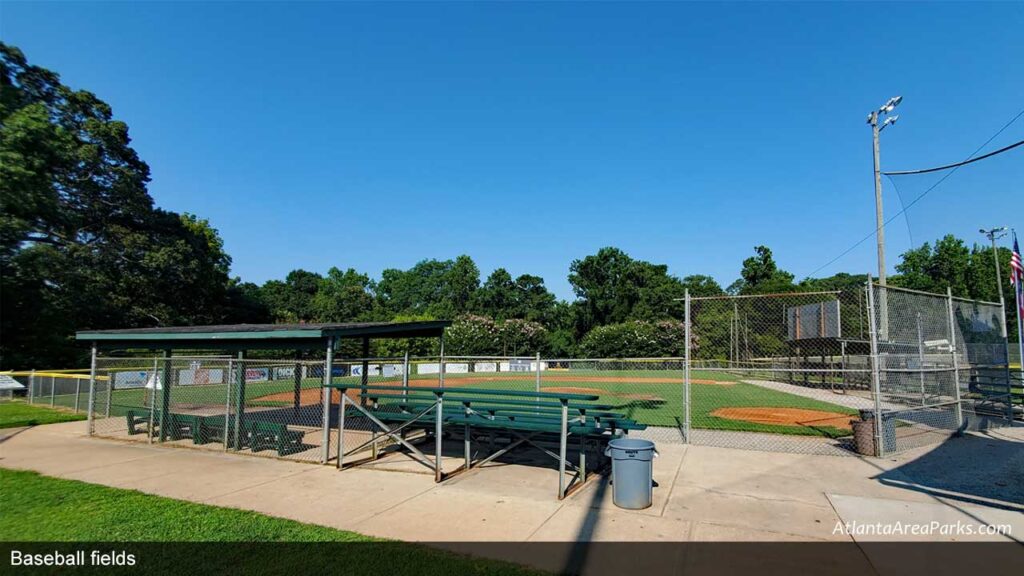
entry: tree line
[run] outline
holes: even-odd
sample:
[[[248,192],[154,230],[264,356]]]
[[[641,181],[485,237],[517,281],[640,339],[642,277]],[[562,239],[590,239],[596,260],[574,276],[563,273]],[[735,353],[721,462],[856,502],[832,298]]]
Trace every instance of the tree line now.
[[[127,125],[115,118],[109,105],[90,92],[65,87],[56,73],[30,64],[19,49],[0,42],[0,366],[4,368],[57,368],[82,364],[85,352],[73,339],[76,330],[225,323],[289,323],[453,319],[447,351],[453,354],[543,354],[558,356],[680,356],[684,292],[699,296],[855,289],[863,286],[867,276],[846,274],[800,280],[777,266],[770,248],[761,245],[742,263],[740,277],[727,287],[700,273],[677,278],[666,265],[637,260],[618,248],[607,247],[569,263],[568,276],[575,297],[570,301],[556,299],[539,276],[524,274],[514,277],[502,267],[484,277],[470,255],[421,261],[408,269],[385,269],[378,279],[351,268],[333,267],[324,274],[299,269],[259,285],[230,276],[231,260],[216,229],[205,218],[158,208],[148,192],[149,168],[132,147]],[[998,300],[991,249],[948,236],[904,253],[891,284],[940,293],[949,285],[957,296]],[[372,353],[384,355],[436,353],[434,341],[381,341]],[[999,250],[1003,270],[1008,270],[1009,249]]]

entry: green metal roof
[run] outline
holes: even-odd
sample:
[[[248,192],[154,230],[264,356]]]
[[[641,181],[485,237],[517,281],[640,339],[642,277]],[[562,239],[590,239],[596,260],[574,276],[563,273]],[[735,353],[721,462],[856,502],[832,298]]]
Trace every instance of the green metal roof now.
[[[357,323],[276,324],[251,324],[163,327],[108,330],[89,330],[76,332],[76,340],[90,341],[107,348],[114,347],[159,348],[163,349],[178,348],[307,348],[322,345],[330,337],[343,339],[437,337],[452,323],[446,320],[394,323],[375,322]]]

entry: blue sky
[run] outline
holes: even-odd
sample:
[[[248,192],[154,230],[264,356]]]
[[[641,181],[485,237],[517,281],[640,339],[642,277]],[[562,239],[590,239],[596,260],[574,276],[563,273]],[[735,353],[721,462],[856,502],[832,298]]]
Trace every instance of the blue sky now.
[[[566,277],[570,261],[612,244],[639,258],[667,264],[675,275],[708,273],[727,286],[756,244],[770,245],[782,266],[799,276],[871,271],[876,264],[873,239],[826,269],[816,270],[872,230],[874,214],[868,110],[901,93],[900,122],[882,134],[883,169],[918,168],[962,160],[1024,107],[1024,3],[970,4],[527,4],[5,3],[0,7],[0,38],[23,49],[31,62],[59,72],[66,84],[98,93],[130,127],[135,147],[152,168],[151,192],[159,206],[206,216],[221,233],[234,260],[233,273],[256,283],[283,276],[293,268],[353,267],[376,276],[386,267],[408,267],[421,259],[471,254],[485,276],[496,267],[542,275],[560,298],[572,296]],[[980,242],[979,226],[1014,225],[1020,228],[1024,154],[1019,149],[957,172],[909,211],[909,227],[901,218],[886,228],[890,267],[910,245],[951,233]],[[933,175],[899,179],[899,190],[907,203],[941,177]],[[987,151],[1024,138],[1024,117],[990,144]],[[888,180],[884,181],[886,213],[895,214],[901,202]]]

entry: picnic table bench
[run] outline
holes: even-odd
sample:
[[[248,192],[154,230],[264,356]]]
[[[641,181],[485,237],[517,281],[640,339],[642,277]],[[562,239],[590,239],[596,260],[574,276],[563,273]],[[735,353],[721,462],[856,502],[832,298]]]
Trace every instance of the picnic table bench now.
[[[366,417],[383,433],[409,450],[413,457],[434,470],[437,483],[457,473],[482,466],[524,444],[532,445],[559,462],[559,499],[564,498],[574,486],[579,487],[586,481],[588,443],[600,444],[631,430],[644,430],[646,426],[612,410],[613,406],[596,403],[599,397],[591,394],[458,388],[408,388],[381,385],[339,384],[329,385],[342,393],[338,410],[339,444],[337,457],[339,470],[344,467],[344,456],[357,452],[378,441],[376,429],[371,439],[348,451],[344,449],[346,411]],[[451,435],[462,435],[464,464],[459,469],[445,474],[441,466],[442,438],[446,431]],[[474,460],[472,450],[473,432],[508,436],[511,443],[479,460]],[[433,462],[404,437],[410,429],[420,429],[434,436],[435,450]],[[570,436],[579,438],[579,465],[574,465],[566,459]],[[556,454],[542,445],[541,440],[556,437],[560,451]],[[371,405],[363,406],[346,395],[349,390],[358,392]],[[576,475],[570,484],[566,484],[566,466],[575,469]]]

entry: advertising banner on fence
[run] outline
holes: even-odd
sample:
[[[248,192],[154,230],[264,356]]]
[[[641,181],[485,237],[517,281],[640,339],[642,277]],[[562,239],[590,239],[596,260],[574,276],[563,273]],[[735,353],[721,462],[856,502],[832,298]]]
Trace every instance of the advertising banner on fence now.
[[[180,370],[178,376],[178,384],[185,385],[199,385],[220,384],[224,384],[224,370],[220,369],[192,368]]]
[[[498,364],[495,362],[476,362],[473,369],[475,373],[493,372],[498,372]]]
[[[265,381],[269,380],[269,368],[245,368],[245,375],[246,381]]]
[[[140,388],[146,385],[148,376],[148,371],[121,371],[113,374],[115,388]]]

